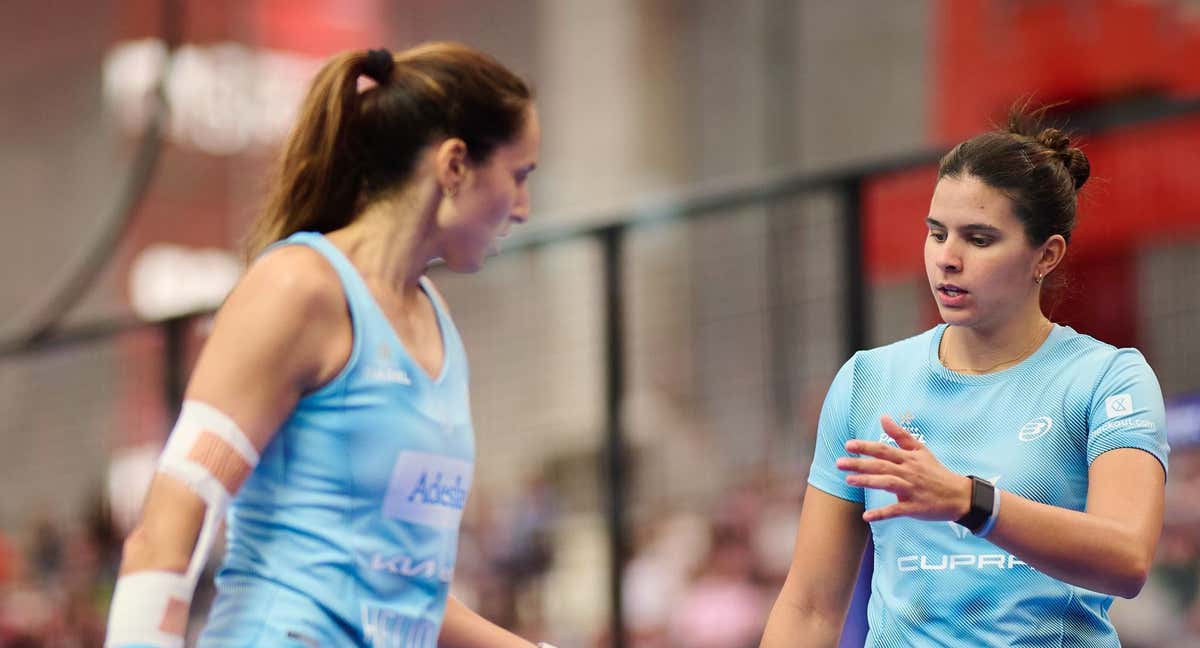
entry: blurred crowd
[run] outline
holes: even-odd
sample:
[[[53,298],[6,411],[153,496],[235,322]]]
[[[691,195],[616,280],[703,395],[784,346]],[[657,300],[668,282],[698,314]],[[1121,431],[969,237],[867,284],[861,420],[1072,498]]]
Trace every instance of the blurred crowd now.
[[[624,573],[623,593],[630,648],[754,648],[788,569],[804,484],[766,484],[758,482],[731,490],[708,507],[635,512],[631,556]],[[0,533],[0,648],[81,648],[102,645],[106,612],[120,556],[121,534],[99,497],[80,523],[67,527],[51,509],[29,518],[17,530]],[[561,527],[568,513],[550,483],[534,478],[513,498],[496,503],[477,492],[465,520],[454,592],[486,616],[528,637],[551,638],[568,647],[600,648],[610,645],[602,615],[597,628],[573,630],[552,619],[556,559],[563,551]],[[1200,508],[1193,504],[1200,493],[1200,449],[1178,448],[1173,452],[1164,530],[1151,580],[1138,600],[1117,602],[1112,612],[1127,648],[1156,648],[1200,644]],[[200,628],[211,593],[211,585],[199,588],[193,629]],[[604,582],[575,583],[575,587],[591,587],[603,602]]]
[[[1124,646],[1132,648],[1170,648],[1200,645],[1200,518],[1200,508],[1196,505],[1200,494],[1200,447],[1173,444],[1170,460],[1170,473],[1167,481],[1163,531],[1156,551],[1155,564],[1150,579],[1136,599],[1116,601],[1111,612]]]
[[[765,488],[755,485],[732,490],[708,511],[664,511],[652,517],[636,531],[640,540],[625,573],[625,603],[632,648],[752,648],[757,646],[769,611],[789,568],[803,485],[791,485],[781,488]]]
[[[56,514],[75,513],[49,510],[30,517],[16,532],[0,533],[0,648],[86,648],[102,646],[106,614],[119,560],[121,539],[104,507],[98,498],[94,506],[72,526],[62,524]]]

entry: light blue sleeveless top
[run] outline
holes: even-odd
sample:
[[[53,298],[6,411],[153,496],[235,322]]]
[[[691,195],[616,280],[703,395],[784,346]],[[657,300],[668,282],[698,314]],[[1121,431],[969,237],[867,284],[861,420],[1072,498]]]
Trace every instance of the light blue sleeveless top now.
[[[435,648],[454,568],[460,519],[472,481],[475,449],[468,394],[468,366],[462,342],[451,319],[426,278],[419,284],[434,305],[444,345],[442,374],[433,379],[411,358],[349,259],[319,233],[295,233],[276,245],[305,245],[322,254],[339,274],[352,320],[353,344],[347,364],[332,381],[302,399],[262,453],[261,461],[233,501],[228,516],[227,554],[217,577],[218,592],[200,646],[364,646]]]

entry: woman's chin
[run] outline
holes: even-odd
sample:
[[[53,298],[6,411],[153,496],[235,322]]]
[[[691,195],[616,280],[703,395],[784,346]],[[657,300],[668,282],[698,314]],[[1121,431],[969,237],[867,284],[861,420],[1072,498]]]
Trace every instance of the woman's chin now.
[[[972,314],[961,309],[956,309],[946,308],[939,305],[939,314],[941,318],[946,324],[956,326],[969,327],[974,323],[975,319]]]
[[[484,263],[481,258],[480,260],[462,260],[452,263],[447,261],[446,266],[450,271],[461,274],[471,274],[479,272],[483,267]]]
[[[468,274],[477,272],[483,268],[487,259],[498,254],[500,250],[492,243],[478,245],[465,250],[461,245],[457,249],[447,250],[442,260],[446,268],[452,272]]]

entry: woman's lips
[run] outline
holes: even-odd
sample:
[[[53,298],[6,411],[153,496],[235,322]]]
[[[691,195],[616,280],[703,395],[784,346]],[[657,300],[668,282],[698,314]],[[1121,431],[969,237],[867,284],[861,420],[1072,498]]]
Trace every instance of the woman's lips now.
[[[970,292],[957,286],[950,284],[939,284],[936,289],[939,303],[944,306],[953,308],[965,305]]]

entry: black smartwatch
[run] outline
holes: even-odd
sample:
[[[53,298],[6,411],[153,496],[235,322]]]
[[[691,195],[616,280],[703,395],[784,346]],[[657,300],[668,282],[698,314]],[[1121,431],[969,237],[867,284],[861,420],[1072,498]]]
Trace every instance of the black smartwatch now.
[[[979,477],[972,475],[967,475],[972,482],[971,500],[969,511],[955,522],[964,527],[974,534],[981,530],[993,515],[995,492],[995,485]]]

